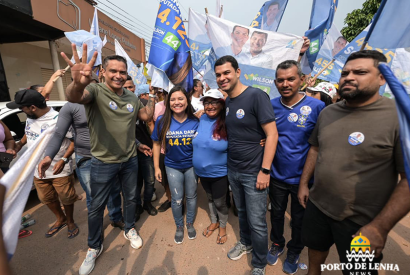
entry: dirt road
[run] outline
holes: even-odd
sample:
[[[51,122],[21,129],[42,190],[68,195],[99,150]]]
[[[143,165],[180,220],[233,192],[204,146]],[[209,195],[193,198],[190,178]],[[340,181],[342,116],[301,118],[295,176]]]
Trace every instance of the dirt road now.
[[[228,239],[227,244],[221,245],[216,244],[217,231],[208,239],[202,236],[201,232],[209,225],[208,208],[205,193],[202,186],[198,186],[198,211],[196,220],[194,225],[198,232],[196,240],[189,240],[185,231],[185,239],[183,244],[177,246],[173,241],[175,226],[171,210],[153,217],[144,212],[136,226],[144,242],[143,248],[136,250],[132,249],[120,229],[111,227],[107,212],[104,218],[105,237],[103,254],[97,260],[93,275],[106,274],[145,274],[149,275],[166,274],[209,275],[218,274],[249,274],[251,267],[251,255],[245,256],[238,261],[230,261],[226,255],[228,251],[237,241],[239,237],[238,219],[231,210],[227,227]],[[76,187],[78,193],[84,196],[83,200],[75,204],[75,220],[80,229],[80,235],[69,241],[66,228],[53,237],[48,239],[43,235],[54,222],[53,216],[47,208],[39,202],[35,191],[31,194],[24,214],[31,213],[38,224],[28,228],[33,231],[33,235],[19,240],[17,250],[11,263],[14,274],[23,275],[41,274],[42,275],[77,274],[87,250],[87,212],[85,200],[85,194],[77,182]],[[384,252],[383,262],[399,264],[400,269],[399,274],[410,274],[410,215],[407,215],[394,229],[390,234]],[[286,257],[284,252],[276,266],[267,266],[266,274],[282,274],[282,263]],[[157,208],[165,199],[163,188],[157,183],[157,195],[159,199],[152,204]],[[330,263],[338,263],[338,257],[333,246],[326,262]],[[289,214],[285,221],[285,236],[288,241],[290,237]],[[307,249],[303,249],[300,262],[307,264]],[[306,274],[305,270],[299,270],[296,274]],[[398,274],[393,272],[381,272],[378,274]],[[342,274],[334,271],[323,274]]]

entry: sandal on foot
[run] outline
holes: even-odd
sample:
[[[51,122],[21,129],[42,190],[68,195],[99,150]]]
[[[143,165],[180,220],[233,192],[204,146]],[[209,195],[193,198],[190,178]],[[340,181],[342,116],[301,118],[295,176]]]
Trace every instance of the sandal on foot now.
[[[30,234],[31,236],[33,232],[29,230],[20,230],[18,238],[20,239],[26,237],[30,236]]]
[[[71,239],[75,238],[79,233],[80,230],[79,229],[77,225],[75,223],[75,228],[73,230],[69,230],[68,228],[68,238]]]
[[[48,238],[52,237],[53,236],[57,233],[63,228],[68,225],[66,224],[68,223],[65,223],[59,226],[55,226],[50,228],[46,234],[45,232],[45,237]]]
[[[219,224],[215,229],[212,230],[208,228],[211,226],[209,226],[206,228],[206,232],[205,235],[203,231],[202,234],[204,237],[208,237],[211,236],[214,231],[219,228]],[[208,232],[212,232],[209,236],[208,234],[210,233]]]
[[[227,235],[226,234],[222,236],[221,237],[218,233],[217,240],[217,244],[220,244],[221,245],[225,243],[227,240],[225,240],[225,242],[221,243],[221,239],[225,237],[227,237]]]

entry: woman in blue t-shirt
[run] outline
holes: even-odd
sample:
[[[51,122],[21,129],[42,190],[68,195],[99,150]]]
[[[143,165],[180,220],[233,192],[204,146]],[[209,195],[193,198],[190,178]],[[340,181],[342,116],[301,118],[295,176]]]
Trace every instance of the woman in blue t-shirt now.
[[[223,94],[215,88],[206,92],[201,100],[203,102],[205,114],[201,116],[196,136],[193,140],[194,151],[193,158],[193,163],[196,173],[200,178],[200,180],[207,194],[210,211],[211,223],[203,232],[204,237],[209,237],[219,226],[219,233],[217,239],[218,245],[227,242],[226,225],[228,218],[228,208],[226,204],[226,194],[228,189],[227,168],[227,151],[228,147],[227,134],[225,123],[225,103]]]
[[[162,180],[161,171],[159,167],[160,150],[161,146],[165,149],[165,168],[172,196],[171,205],[172,211],[177,228],[174,240],[176,244],[182,244],[184,237],[184,221],[182,208],[185,194],[186,198],[187,211],[186,224],[189,239],[196,239],[196,232],[193,224],[195,217],[197,201],[197,181],[192,162],[193,149],[192,140],[196,133],[199,123],[198,119],[194,116],[192,107],[190,101],[184,88],[180,86],[175,86],[169,93],[165,103],[166,109],[164,115],[159,117],[156,122],[152,135],[155,173],[156,178],[160,183]]]

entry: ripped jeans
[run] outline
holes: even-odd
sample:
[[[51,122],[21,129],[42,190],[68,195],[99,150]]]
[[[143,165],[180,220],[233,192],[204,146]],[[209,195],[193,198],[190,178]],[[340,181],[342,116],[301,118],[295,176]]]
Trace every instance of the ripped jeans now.
[[[187,207],[186,223],[193,224],[195,218],[197,202],[197,178],[194,172],[194,168],[193,167],[185,169],[176,169],[166,166],[166,171],[172,198],[171,205],[172,211],[177,228],[178,227],[184,226],[184,220],[183,216],[182,207],[184,196],[184,192],[186,197],[186,209]]]

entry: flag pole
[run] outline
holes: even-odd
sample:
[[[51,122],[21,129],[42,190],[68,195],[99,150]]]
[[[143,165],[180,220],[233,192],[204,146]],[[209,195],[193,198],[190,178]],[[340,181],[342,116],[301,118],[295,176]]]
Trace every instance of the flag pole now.
[[[335,59],[332,59],[331,62],[329,62],[324,68],[323,67],[321,71],[312,78],[315,81],[318,77],[319,76],[324,72],[322,71],[324,71],[332,64],[334,63]],[[307,88],[308,84],[306,83],[302,88],[301,90],[305,90]]]
[[[55,83],[60,77],[61,76],[57,76],[54,80],[53,78],[53,83]],[[63,70],[67,71],[71,68],[70,67],[69,65]]]
[[[202,79],[204,77],[198,70],[193,67],[195,70],[195,72],[196,70],[198,74],[201,75]]]

